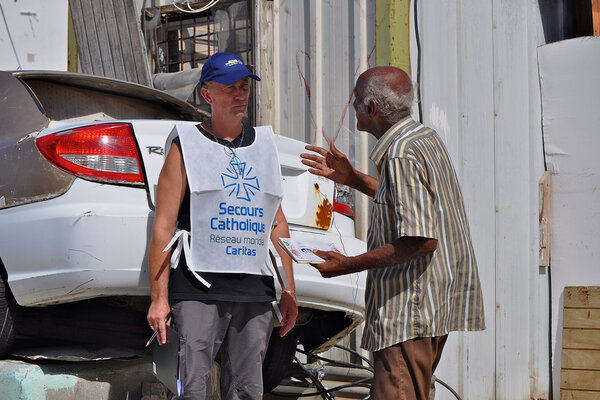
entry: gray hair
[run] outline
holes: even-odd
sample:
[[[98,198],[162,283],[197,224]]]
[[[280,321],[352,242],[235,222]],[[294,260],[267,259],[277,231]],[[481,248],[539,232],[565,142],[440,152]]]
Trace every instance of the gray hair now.
[[[412,82],[408,91],[403,93],[394,90],[388,85],[386,81],[378,76],[374,76],[366,81],[362,91],[362,103],[363,107],[367,106],[372,99],[377,105],[377,107],[386,122],[392,125],[406,116],[411,114],[411,110],[414,99],[414,90]]]

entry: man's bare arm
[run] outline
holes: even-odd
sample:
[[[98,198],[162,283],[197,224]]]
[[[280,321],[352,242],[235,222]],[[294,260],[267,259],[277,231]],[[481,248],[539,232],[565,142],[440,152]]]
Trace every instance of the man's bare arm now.
[[[361,271],[365,270],[385,267],[402,263],[414,258],[434,252],[437,247],[437,240],[420,237],[403,237],[393,242],[365,253],[355,256],[347,257],[335,252],[325,252],[316,250],[315,254],[328,261],[318,264],[313,264],[314,267],[319,270],[323,277],[332,277]]]
[[[284,291],[288,291],[282,293],[279,305],[282,316],[282,321],[279,334],[282,337],[290,331],[294,327],[298,312],[295,294],[295,285],[293,271],[293,264],[291,259],[277,243],[280,237],[289,238],[290,236],[288,224],[280,206],[275,217],[276,224],[271,233],[270,238],[277,252],[281,259],[286,280],[288,285],[284,285],[284,281],[280,275],[276,267],[275,269],[279,280]]]
[[[166,334],[165,319],[170,310],[168,299],[168,290],[170,251],[163,252],[175,232],[178,214],[185,192],[187,183],[185,169],[178,145],[173,145],[170,150],[160,174],[157,188],[155,220],[153,226],[153,232],[149,252],[149,268],[151,287],[151,304],[147,315],[147,319],[151,327],[159,330],[157,339],[161,345],[166,342]]]

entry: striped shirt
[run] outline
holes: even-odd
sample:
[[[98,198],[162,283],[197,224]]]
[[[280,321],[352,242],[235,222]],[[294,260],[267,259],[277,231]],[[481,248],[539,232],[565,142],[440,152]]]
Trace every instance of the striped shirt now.
[[[450,158],[442,141],[436,132],[406,117],[389,129],[378,141],[370,156],[377,169],[378,185],[374,198],[368,237],[368,249],[373,250],[404,236],[437,239],[437,248],[434,253],[414,258],[401,264],[369,270],[366,285],[366,322],[361,346],[368,351],[376,351],[418,337],[432,337],[445,335],[451,331],[484,329],[483,303],[480,283],[461,192]]]

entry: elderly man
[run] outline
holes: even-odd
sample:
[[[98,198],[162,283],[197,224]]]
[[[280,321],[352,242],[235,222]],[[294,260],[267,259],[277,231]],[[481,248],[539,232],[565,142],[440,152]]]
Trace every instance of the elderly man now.
[[[280,170],[271,127],[251,127],[241,123],[247,108],[250,89],[250,78],[260,80],[258,76],[250,73],[241,58],[229,53],[215,53],[203,66],[201,76],[201,93],[212,108],[211,118],[199,125],[177,124],[167,142],[167,156],[158,181],[155,219],[149,253],[149,267],[152,285],[151,302],[147,317],[152,329],[158,329],[158,343],[165,344],[165,320],[172,308],[173,321],[180,335],[180,372],[183,385],[183,399],[205,399],[212,361],[220,350],[221,357],[221,390],[223,399],[263,399],[262,364],[273,325],[272,310],[275,294],[273,267],[269,265],[268,240],[276,243],[279,237],[289,237],[288,226],[280,206],[282,195]],[[282,337],[294,326],[297,314],[291,258],[280,251],[286,280],[278,276],[280,282],[286,282],[279,304],[282,317],[279,333]],[[170,273],[163,273],[170,261]],[[172,247],[175,257],[169,257]]]
[[[301,155],[310,172],[352,187],[372,197],[373,201],[368,237],[368,252],[350,258],[331,252],[314,251],[327,262],[314,265],[325,278],[367,270],[366,299],[366,321],[361,347],[373,352],[375,371],[371,394],[373,400],[425,400],[429,398],[431,380],[450,331],[484,329],[483,303],[478,273],[461,192],[450,158],[441,139],[436,132],[411,119],[410,114],[413,98],[412,84],[409,77],[403,70],[393,67],[375,67],[366,71],[358,78],[354,91],[357,129],[371,133],[378,140],[370,156],[376,167],[378,179],[354,170],[347,158],[331,144],[330,150],[308,145],[306,149],[315,152]]]

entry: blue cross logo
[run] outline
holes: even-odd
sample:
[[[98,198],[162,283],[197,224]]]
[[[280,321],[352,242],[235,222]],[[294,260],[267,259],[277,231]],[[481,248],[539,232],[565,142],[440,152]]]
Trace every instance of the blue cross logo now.
[[[260,191],[258,179],[255,175],[252,177],[252,166],[246,171],[246,162],[240,162],[239,160],[235,160],[230,163],[225,172],[221,174],[222,181],[224,189],[230,189],[229,196],[235,195],[236,198],[250,202],[250,195],[254,196],[256,192]]]

